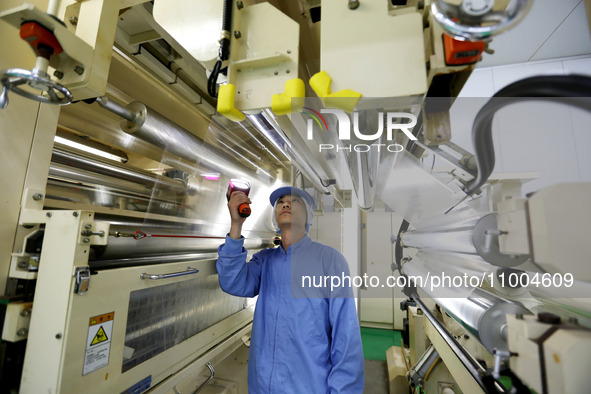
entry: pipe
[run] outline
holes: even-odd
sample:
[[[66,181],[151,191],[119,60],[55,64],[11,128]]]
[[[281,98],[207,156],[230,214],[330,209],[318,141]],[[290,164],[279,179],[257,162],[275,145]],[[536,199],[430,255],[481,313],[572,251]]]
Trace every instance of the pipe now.
[[[355,137],[348,142],[343,141],[345,148],[349,148],[349,153],[344,155],[347,162],[360,208],[365,210],[369,210],[374,206],[376,193],[378,171],[380,166],[381,154],[381,150],[371,149],[367,151],[359,151],[352,147],[358,143],[379,144],[383,141],[382,136],[372,141],[363,141]],[[355,128],[367,130],[381,129],[383,119],[377,111],[373,110],[357,111],[353,115],[354,119],[353,124]],[[374,119],[378,119],[379,125],[375,125]]]
[[[96,101],[100,106],[117,115],[131,122],[135,121],[137,114],[130,110],[126,108],[121,106],[115,102],[109,100],[106,95],[101,97],[97,97]]]
[[[49,0],[46,13],[54,17],[56,17],[58,12],[61,0]]]

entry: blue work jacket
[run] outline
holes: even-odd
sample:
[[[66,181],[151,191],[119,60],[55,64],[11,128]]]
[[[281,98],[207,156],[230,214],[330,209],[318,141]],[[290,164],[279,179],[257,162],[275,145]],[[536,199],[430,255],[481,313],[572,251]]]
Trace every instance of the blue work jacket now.
[[[258,295],[254,317],[248,368],[248,381],[249,393],[363,393],[364,364],[359,325],[353,297],[331,297],[335,292],[324,286],[302,296],[301,289],[294,291],[291,286],[292,276],[312,271],[313,274],[338,275],[349,275],[348,265],[343,256],[333,248],[314,242],[306,235],[303,239],[289,247],[287,253],[282,247],[265,249],[255,254],[250,261],[246,263],[247,251],[243,246],[244,238],[236,240],[227,236],[225,243],[218,248],[219,258],[216,264],[221,288],[227,293],[242,297],[253,297]],[[301,269],[292,271],[292,264]],[[346,294],[353,296],[349,288]]]

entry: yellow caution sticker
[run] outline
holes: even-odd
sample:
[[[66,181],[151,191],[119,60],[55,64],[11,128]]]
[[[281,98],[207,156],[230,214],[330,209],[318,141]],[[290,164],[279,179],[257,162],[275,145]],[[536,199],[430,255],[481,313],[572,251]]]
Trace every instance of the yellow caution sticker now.
[[[110,347],[114,320],[114,312],[113,312],[89,318],[88,334],[87,337],[86,350],[83,369],[83,376],[101,368],[109,364]]]
[[[101,325],[90,345],[91,346],[104,342],[108,340],[108,338],[102,326]]]

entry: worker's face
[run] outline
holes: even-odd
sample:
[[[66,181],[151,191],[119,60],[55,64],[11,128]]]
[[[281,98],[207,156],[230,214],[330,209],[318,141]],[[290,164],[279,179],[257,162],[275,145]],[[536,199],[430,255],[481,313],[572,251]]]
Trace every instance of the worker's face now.
[[[275,215],[276,220],[279,227],[281,229],[285,226],[290,226],[294,229],[305,229],[307,216],[305,203],[303,199],[297,195],[284,195],[278,199],[276,206]]]

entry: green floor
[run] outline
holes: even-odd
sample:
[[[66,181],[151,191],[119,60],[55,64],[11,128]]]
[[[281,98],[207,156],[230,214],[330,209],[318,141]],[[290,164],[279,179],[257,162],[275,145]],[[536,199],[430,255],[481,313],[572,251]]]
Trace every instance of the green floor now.
[[[400,346],[401,340],[401,333],[398,331],[383,329],[361,327],[361,334],[364,357],[365,359],[370,360],[386,361],[386,350],[392,346]]]

